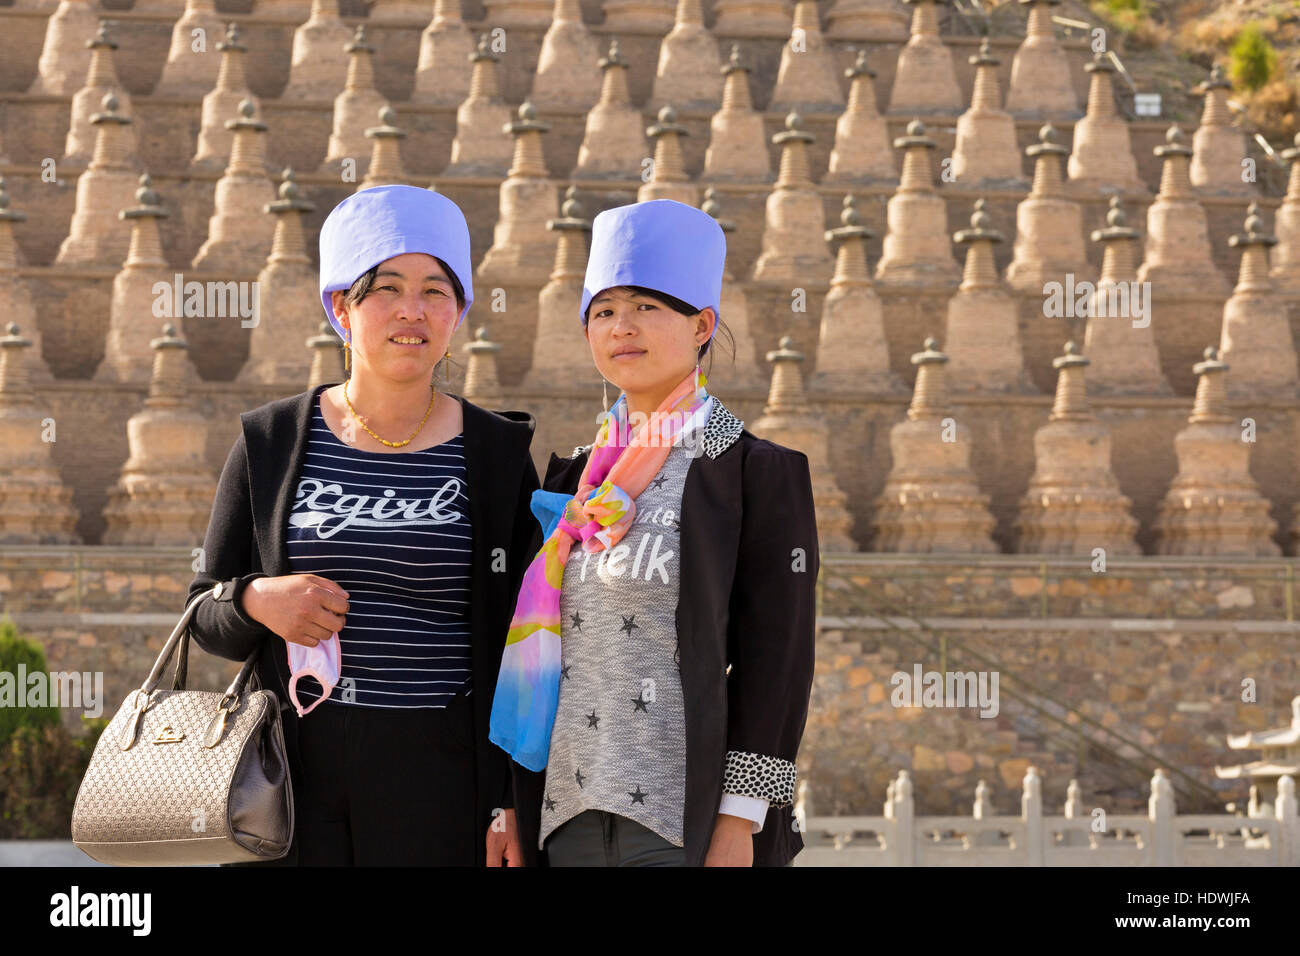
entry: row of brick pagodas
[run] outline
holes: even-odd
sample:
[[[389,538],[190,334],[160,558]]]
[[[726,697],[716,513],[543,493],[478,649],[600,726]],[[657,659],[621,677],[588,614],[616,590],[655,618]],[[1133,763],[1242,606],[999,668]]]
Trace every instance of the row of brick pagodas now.
[[[950,251],[944,206],[928,177],[925,155],[931,144],[916,120],[896,145],[905,150],[903,180],[888,205],[889,226],[875,280],[945,290],[954,379],[963,387],[989,391],[1030,391],[1018,338],[1016,292],[1041,295],[1045,282],[1087,269],[1078,204],[1059,194],[1059,151],[1047,126],[1035,152],[1035,186],[1019,207],[1016,252],[1003,281],[993,266],[992,245],[1004,239],[989,223],[980,199],[970,228],[950,237],[969,248],[963,273]],[[861,243],[871,236],[848,199],[841,228],[822,228],[822,201],[807,179],[806,135],[793,115],[783,135],[781,172],[768,199],[762,250],[749,281],[756,285],[821,284],[824,288],[820,384],[892,389],[884,354],[881,306],[873,291]],[[1128,228],[1115,196],[1104,228],[1091,236],[1105,246],[1102,272],[1091,302],[1086,345],[1098,364],[1102,392],[1167,395],[1150,322],[1130,328],[1107,310],[1116,288],[1151,281],[1156,312],[1165,309],[1197,266],[1200,285],[1224,281],[1211,262],[1203,209],[1186,188],[1187,151],[1174,127],[1170,132],[1161,191],[1149,208],[1145,261],[1134,269],[1137,232]],[[502,188],[494,239],[475,275],[485,287],[514,286],[542,310],[529,318],[539,331],[533,365],[541,382],[582,342],[563,310],[578,301],[586,251],[578,237],[587,227],[571,190],[557,220],[558,188],[542,163],[540,138],[547,128],[526,103],[512,127],[516,157]],[[251,119],[252,105],[244,101],[209,232],[193,266],[261,277],[275,328],[304,326],[285,318],[307,313],[313,279],[300,217],[311,209],[290,180],[278,202],[259,146],[266,125]],[[148,204],[113,209],[108,201],[136,185],[134,170],[107,161],[122,130],[110,95],[97,123],[96,157],[79,182],[79,202],[59,263],[105,265],[126,262],[115,284],[108,361],[99,375],[138,379],[149,364],[143,343],[128,346],[121,336],[139,335],[129,315],[142,304],[153,282],[169,273],[153,221],[166,213]],[[1297,375],[1285,303],[1278,294],[1295,288],[1295,176],[1279,219],[1290,227],[1289,251],[1270,266],[1267,249],[1280,243],[1265,232],[1255,204],[1249,208],[1245,232],[1228,240],[1243,252],[1239,281],[1221,311],[1222,354],[1243,372],[1240,392],[1285,398],[1295,394]],[[660,129],[653,173],[637,197],[699,202],[695,185],[682,179],[674,131]],[[740,381],[752,381],[756,357],[743,293],[729,274],[725,294],[738,348]],[[7,193],[0,221],[0,270],[17,268],[12,228],[23,216],[8,209]],[[555,307],[550,287],[561,280],[580,288]],[[705,207],[721,218],[716,191]],[[829,241],[847,247],[833,260]],[[259,380],[274,382],[274,362]],[[377,153],[390,138],[376,136]],[[856,340],[866,348],[836,347]]]

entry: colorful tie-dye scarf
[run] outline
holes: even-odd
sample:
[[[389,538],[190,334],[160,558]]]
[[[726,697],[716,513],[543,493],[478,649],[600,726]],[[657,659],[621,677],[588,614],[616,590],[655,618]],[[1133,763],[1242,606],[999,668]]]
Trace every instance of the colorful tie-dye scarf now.
[[[613,547],[625,534],[635,518],[634,501],[661,469],[676,438],[710,398],[705,389],[705,377],[692,371],[633,434],[627,420],[625,396],[619,399],[601,425],[574,496],[540,490],[534,493],[530,507],[543,525],[545,542],[525,572],[507,638],[491,713],[489,738],[530,771],[542,771],[547,763],[552,728],[558,703],[560,673],[561,597],[563,572],[573,543],[580,540],[585,551],[594,553]]]

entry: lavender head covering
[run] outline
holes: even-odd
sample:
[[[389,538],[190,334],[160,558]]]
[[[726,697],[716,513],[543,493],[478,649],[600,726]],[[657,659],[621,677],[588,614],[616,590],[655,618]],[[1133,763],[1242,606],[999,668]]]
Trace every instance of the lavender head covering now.
[[[722,281],[726,250],[725,235],[715,219],[700,209],[674,200],[658,199],[612,208],[597,215],[593,221],[591,246],[579,316],[585,327],[588,307],[593,298],[606,289],[617,286],[640,286],[676,297],[701,310],[711,306],[719,318]]]
[[[331,292],[348,289],[359,277],[383,261],[405,253],[426,253],[442,260],[462,285],[465,301],[457,322],[458,328],[473,301],[470,236],[462,210],[448,198],[430,190],[404,185],[383,185],[359,191],[340,202],[327,217],[320,234],[320,293],[327,318],[341,337],[345,337],[332,309]]]

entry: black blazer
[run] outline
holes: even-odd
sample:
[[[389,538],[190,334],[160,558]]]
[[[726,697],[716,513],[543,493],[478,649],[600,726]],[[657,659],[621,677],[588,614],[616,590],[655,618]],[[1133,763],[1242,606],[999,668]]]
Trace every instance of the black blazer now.
[[[805,724],[813,674],[815,634],[815,588],[820,563],[809,463],[805,454],[753,436],[720,402],[704,430],[704,452],[688,467],[680,512],[680,589],[676,614],[686,734],[684,838],[687,865],[703,865],[726,782],[726,792],[770,799],[762,831],[754,837],[754,865],[787,864],[804,846],[792,814],[795,761]],[[537,850],[545,775],[511,762],[517,823],[526,863],[545,864],[545,855]],[[563,460],[551,454],[543,488],[574,494],[589,453],[588,447]]]
[[[230,582],[219,599],[200,602],[191,629],[197,645],[225,659],[242,660],[258,652],[256,671],[263,687],[279,695],[292,781],[302,779],[297,735],[299,718],[289,702],[287,688],[290,675],[285,641],[244,613],[239,603],[240,593],[252,578],[290,574],[285,532],[305,454],[313,410],[324,386],[267,404],[241,415],[242,430],[224,464],[204,542],[205,569],[194,577],[187,600],[218,582]],[[530,550],[536,524],[528,505],[539,481],[529,453],[535,421],[524,412],[490,412],[453,395],[462,403],[469,513],[472,526],[471,609],[472,676],[477,755],[477,814],[485,840],[493,809],[512,806],[507,757],[487,737],[491,704],[517,588],[535,548]],[[288,855],[276,864],[296,865],[298,850],[296,835]],[[485,843],[477,842],[478,864],[485,863]]]

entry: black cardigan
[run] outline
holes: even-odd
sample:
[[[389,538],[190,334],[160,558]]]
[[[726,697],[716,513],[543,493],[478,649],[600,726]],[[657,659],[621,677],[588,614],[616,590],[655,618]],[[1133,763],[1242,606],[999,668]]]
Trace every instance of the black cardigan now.
[[[770,799],[762,831],[754,837],[754,865],[783,866],[804,847],[792,814],[794,765],[807,716],[814,666],[816,581],[819,569],[818,539],[808,461],[805,454],[753,436],[723,407],[714,410],[704,434],[705,452],[691,462],[685,480],[679,523],[680,587],[676,614],[686,731],[684,838],[687,865],[703,865],[726,782],[728,792]],[[526,863],[544,866],[546,854],[537,850],[545,777],[511,761],[517,822]],[[551,455],[543,485],[547,490],[574,494],[589,451],[580,448],[567,460]]]
[[[270,403],[241,415],[242,429],[223,468],[203,546],[205,567],[194,578],[186,601],[218,582],[230,582],[219,599],[200,602],[192,626],[193,639],[202,649],[225,659],[240,660],[257,651],[256,671],[262,686],[280,696],[291,781],[301,780],[297,714],[289,705],[287,643],[243,611],[238,600],[243,589],[254,577],[291,575],[285,533],[307,445],[312,413],[323,386]],[[484,838],[477,843],[477,863],[485,863],[485,839],[493,810],[512,805],[507,756],[487,739],[491,703],[515,597],[524,570],[533,555],[535,521],[528,505],[539,481],[529,453],[535,421],[524,412],[489,412],[454,395],[461,402],[472,544],[471,591],[472,676],[477,755],[477,815]],[[288,855],[276,864],[296,866],[298,849],[296,834]]]

